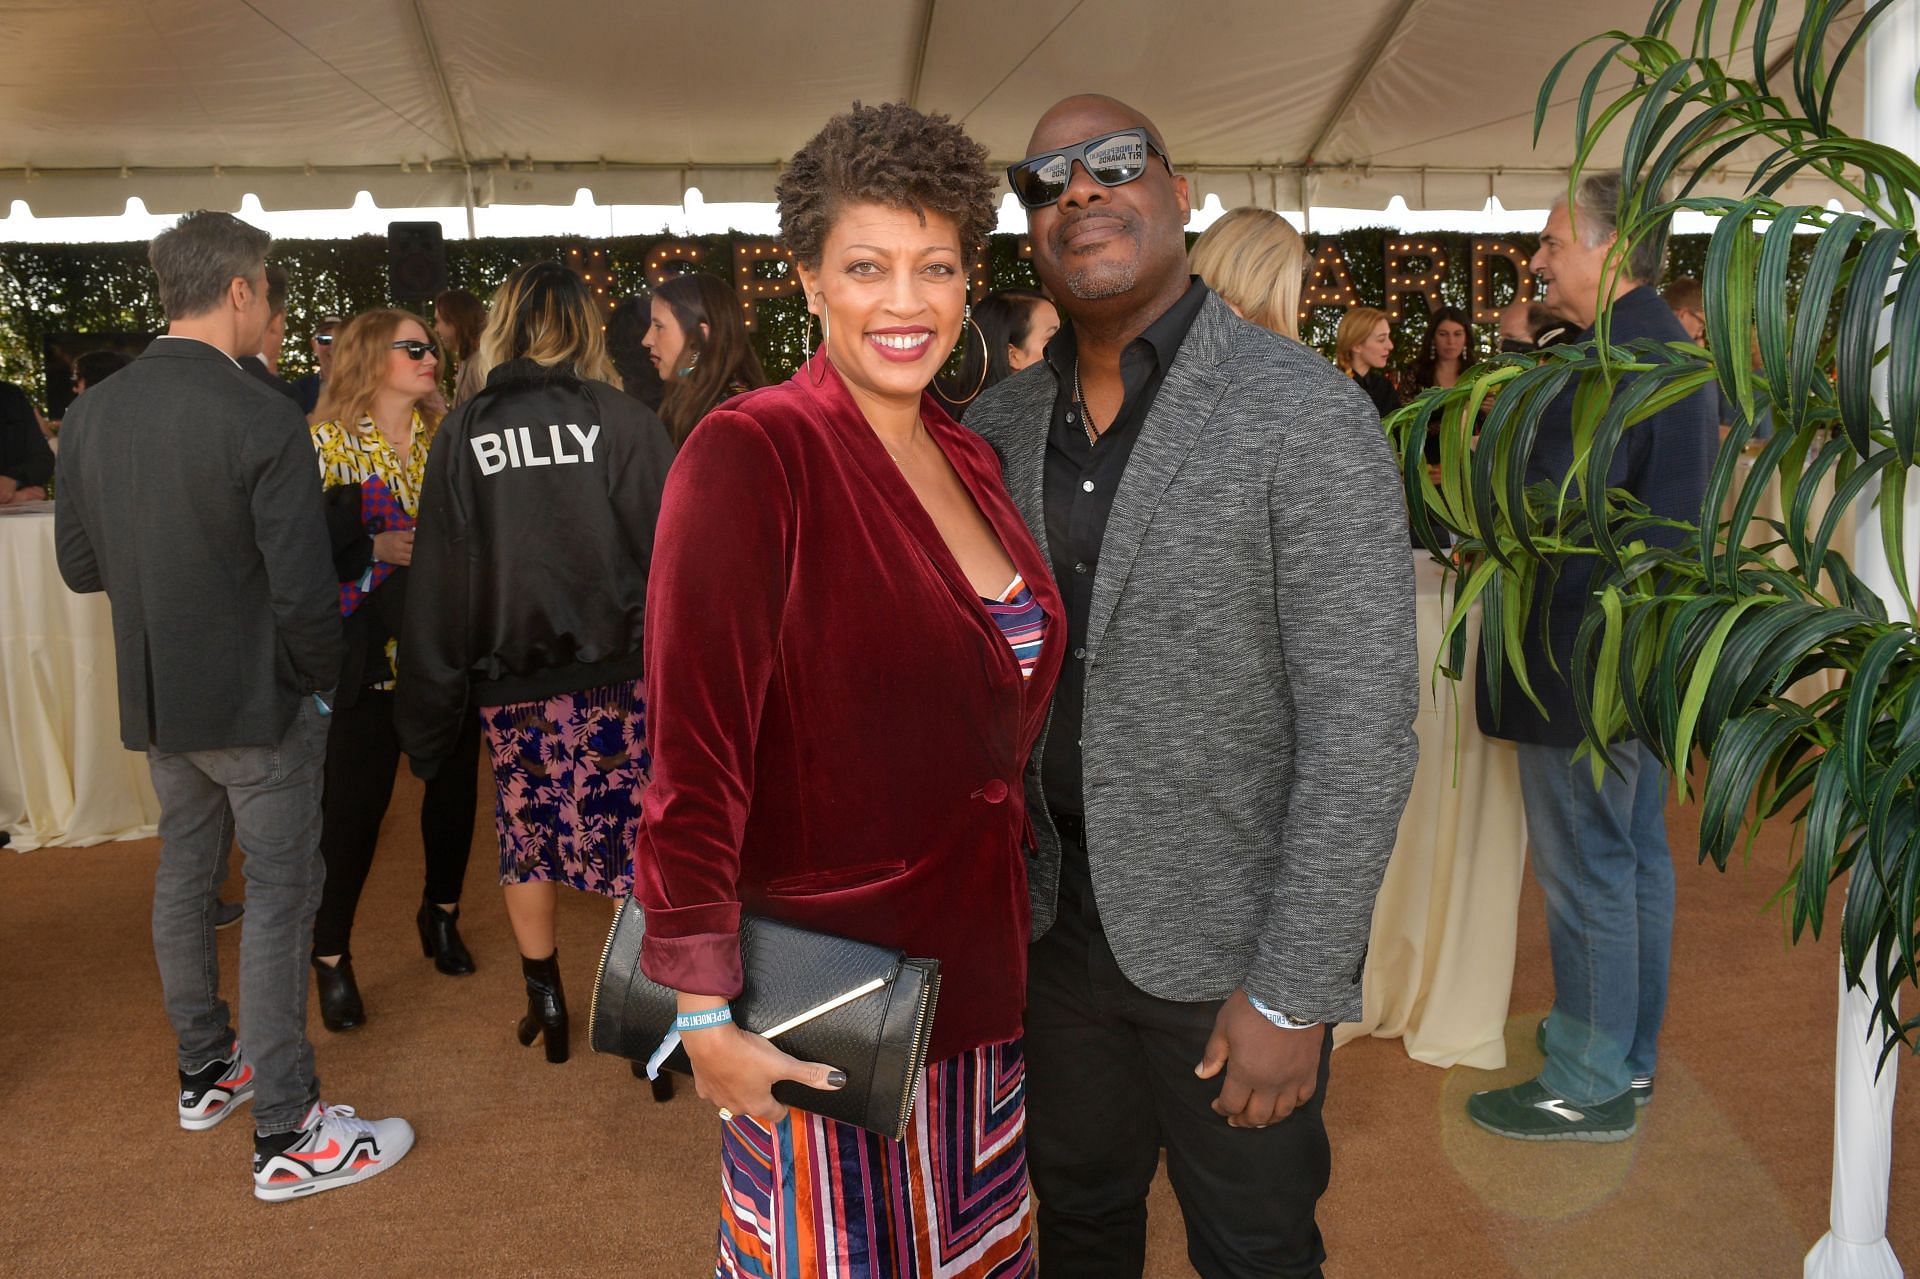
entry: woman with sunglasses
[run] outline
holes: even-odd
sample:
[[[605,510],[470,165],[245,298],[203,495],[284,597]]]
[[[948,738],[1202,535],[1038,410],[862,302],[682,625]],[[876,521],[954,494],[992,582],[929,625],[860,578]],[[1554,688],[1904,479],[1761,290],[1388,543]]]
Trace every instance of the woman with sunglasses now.
[[[321,846],[327,874],[314,928],[313,960],[323,1025],[336,1032],[360,1026],[367,1017],[352,965],[351,935],[357,904],[373,860],[383,819],[390,802],[400,750],[394,724],[395,643],[404,609],[424,469],[436,427],[438,359],[424,322],[406,311],[377,309],[356,316],[337,332],[330,374],[319,408],[323,420],[311,428],[329,511],[348,648],[327,745]],[[475,967],[456,926],[472,838],[477,794],[477,724],[463,725],[458,762],[427,785],[420,816],[426,883],[415,918],[425,956],[447,975],[471,974]]]
[[[486,371],[483,389],[444,422],[426,468],[409,611],[400,646],[398,732],[417,774],[432,779],[470,767],[457,746],[478,708],[494,773],[501,883],[522,966],[528,1008],[517,1029],[522,1046],[543,1038],[547,1062],[568,1060],[570,1021],[557,954],[555,922],[559,884],[620,899],[630,891],[633,840],[648,763],[642,640],[650,620],[646,599],[655,522],[672,450],[657,416],[611,384],[599,306],[579,277],[555,261],[540,261],[515,269],[496,295],[477,359]]]
[[[836,116],[785,167],[777,191],[781,229],[822,336],[820,347],[789,381],[738,397],[706,416],[681,449],[664,497],[648,604],[653,766],[636,853],[636,894],[647,914],[642,970],[677,993],[699,1094],[719,1108],[723,1185],[718,1272],[788,1277],[931,1275],[973,1276],[1032,1272],[1020,1033],[1030,910],[1023,850],[1029,837],[1022,778],[1062,660],[1062,609],[1044,558],[1003,488],[995,454],[939,407],[927,388],[962,338],[967,296],[966,250],[995,224],[986,151],[946,119],[892,103]],[[942,968],[930,1050],[903,1143],[774,1101],[777,1080],[835,1089],[851,1062],[801,1062],[730,1017],[744,983],[738,923],[743,910],[937,959]]]

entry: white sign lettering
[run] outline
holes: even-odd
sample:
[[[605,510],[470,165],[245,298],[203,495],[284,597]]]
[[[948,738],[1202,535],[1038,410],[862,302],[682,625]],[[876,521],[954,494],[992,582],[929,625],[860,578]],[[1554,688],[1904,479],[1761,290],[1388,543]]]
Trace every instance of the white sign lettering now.
[[[483,475],[491,476],[505,469],[582,463],[591,464],[595,458],[595,448],[601,429],[600,424],[590,424],[584,431],[576,424],[561,425],[548,423],[542,438],[537,427],[508,428],[500,432],[477,435],[469,440]]]

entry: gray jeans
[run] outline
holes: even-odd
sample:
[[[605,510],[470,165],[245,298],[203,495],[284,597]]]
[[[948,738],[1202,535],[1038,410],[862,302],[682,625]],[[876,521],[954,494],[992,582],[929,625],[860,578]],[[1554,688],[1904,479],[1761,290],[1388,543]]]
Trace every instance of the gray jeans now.
[[[323,765],[328,726],[309,698],[302,698],[299,711],[280,744],[174,754],[150,747],[149,768],[162,811],[158,829],[163,845],[155,882],[153,940],[169,1018],[178,1038],[178,1068],[192,1073],[227,1055],[234,1037],[228,1007],[220,996],[213,912],[230,845],[236,835],[245,854],[246,908],[240,947],[241,1042],[256,1073],[253,1122],[262,1135],[293,1131],[319,1094],[312,1049],[305,1032],[312,927],[325,876],[320,847]]]

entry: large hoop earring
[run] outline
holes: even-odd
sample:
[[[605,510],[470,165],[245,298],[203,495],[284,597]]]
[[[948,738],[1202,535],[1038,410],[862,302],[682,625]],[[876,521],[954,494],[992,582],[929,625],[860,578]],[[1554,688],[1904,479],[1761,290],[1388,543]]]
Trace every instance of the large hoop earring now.
[[[817,295],[816,300],[820,308],[819,317],[821,332],[821,342],[817,350],[823,366],[828,362],[827,349],[829,334],[829,322],[824,295]],[[810,348],[803,366],[808,369],[808,380],[811,385],[818,387],[824,384],[825,377],[824,368],[817,380],[813,375],[811,368],[816,351]],[[810,333],[813,312],[808,311],[808,324],[803,334],[803,343],[805,333]]]
[[[989,371],[990,355],[986,336],[983,329],[971,318],[971,308],[969,303],[965,310],[964,326],[979,336],[982,353],[982,364],[980,377],[973,391],[963,399],[956,399],[952,401],[955,405],[964,407],[972,402],[982,392]],[[963,348],[966,336],[963,334]]]

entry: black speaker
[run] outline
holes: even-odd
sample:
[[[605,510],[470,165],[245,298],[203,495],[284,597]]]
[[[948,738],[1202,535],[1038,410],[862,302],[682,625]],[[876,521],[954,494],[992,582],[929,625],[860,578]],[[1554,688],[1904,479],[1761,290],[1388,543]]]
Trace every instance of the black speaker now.
[[[409,222],[389,222],[388,234],[390,294],[393,301],[408,302],[430,301],[447,287],[447,274],[442,224],[435,221]]]

